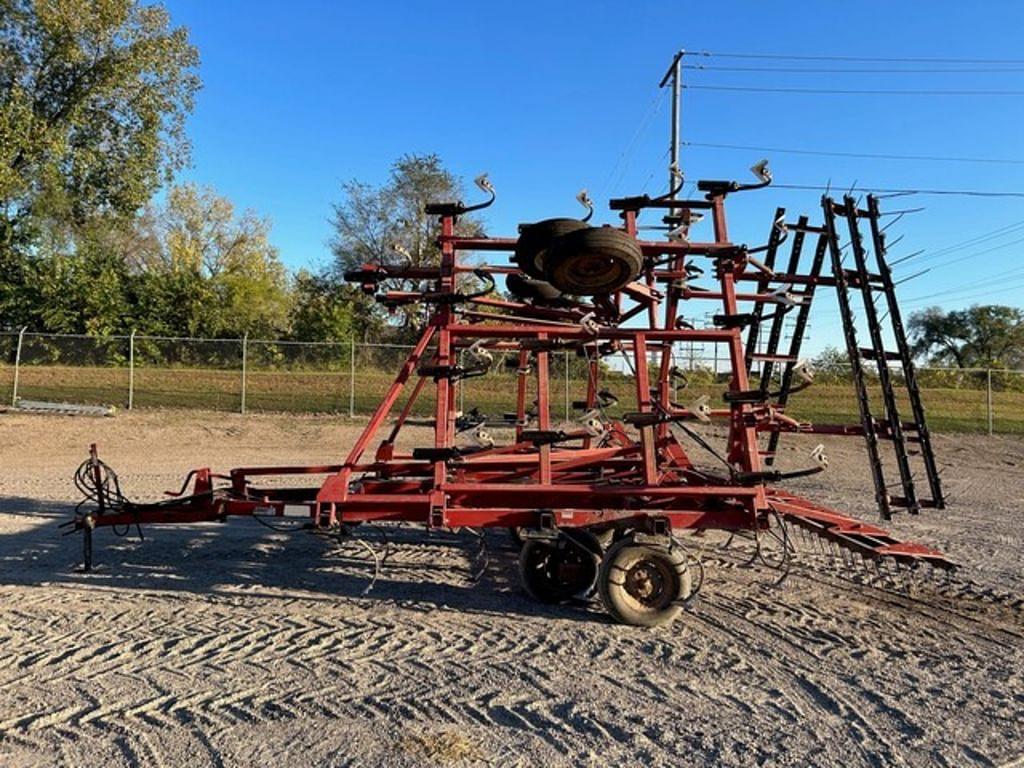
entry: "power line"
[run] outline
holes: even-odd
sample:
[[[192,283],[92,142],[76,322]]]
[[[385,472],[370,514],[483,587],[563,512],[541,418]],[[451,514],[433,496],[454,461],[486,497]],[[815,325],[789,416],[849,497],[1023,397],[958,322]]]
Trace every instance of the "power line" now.
[[[944,267],[996,251],[1007,247],[1024,243],[1024,237],[1016,240],[1011,241],[979,251],[973,251],[965,256],[961,256],[931,265],[931,268],[937,268]],[[965,250],[963,248],[952,251],[947,251],[947,253],[956,252],[956,250]]]
[[[1006,285],[1008,279],[1013,279],[1015,283],[1019,279],[1024,279],[1024,270],[1016,269],[1005,273],[999,276],[988,276],[984,278],[959,285],[955,287],[931,293],[927,296],[922,296],[906,300],[909,302],[967,292],[990,286],[999,286]]]
[[[991,290],[983,291],[963,296],[946,297],[947,300],[964,301],[982,298],[1003,293],[1010,291],[1020,291],[1024,286],[1024,282],[1015,283]],[[933,300],[933,295],[919,297],[903,302],[906,305],[926,303]]]
[[[720,71],[764,73],[783,73],[874,74],[932,74],[961,73],[1009,73],[1024,72],[1024,67],[1010,67],[918,68],[860,68],[838,67],[812,67],[732,66],[693,64],[683,64],[682,69],[697,71]]]
[[[661,89],[654,96],[641,117],[632,135],[619,155],[615,163],[604,182],[600,187],[601,193],[598,197],[603,197],[605,190],[612,192],[621,182],[627,171],[633,153],[639,145],[639,141],[649,128],[654,119],[660,111],[666,96],[666,91]]]
[[[683,84],[683,89],[737,92],[757,92],[820,95],[884,95],[907,96],[1019,96],[1024,95],[1024,90],[931,90],[909,89],[829,89],[745,86],[699,85]]]
[[[807,155],[896,160],[905,160],[939,162],[985,163],[996,164],[1015,164],[1024,165],[1024,159],[1006,159],[919,155],[913,155],[813,150],[757,146],[685,141],[684,145],[689,146],[720,149],[737,150]]]
[[[973,237],[966,240],[951,244],[935,251],[925,251],[915,258],[931,259],[933,258],[962,250],[967,247],[980,244],[1015,232],[1024,227],[1024,221],[1019,221]]]
[[[813,55],[735,52],[703,51],[696,51],[685,54],[707,57],[754,59],[821,61],[908,63],[918,63],[983,64],[1024,64],[1024,59],[984,59],[940,57],[862,57],[839,55]]]
[[[851,186],[837,184],[833,185],[813,185],[773,183],[771,188],[782,189],[819,191],[826,191],[841,190],[871,192],[894,196],[917,194],[926,195],[955,196],[982,197],[1003,197],[1024,198],[1024,192],[1012,191],[962,190],[918,189],[902,189],[871,187],[855,184]]]

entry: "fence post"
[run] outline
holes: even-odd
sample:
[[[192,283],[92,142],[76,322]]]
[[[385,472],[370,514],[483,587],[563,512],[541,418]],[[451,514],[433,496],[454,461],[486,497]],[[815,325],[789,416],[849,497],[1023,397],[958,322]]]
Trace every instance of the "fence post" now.
[[[992,371],[989,367],[987,370],[987,416],[988,432],[989,436],[993,436],[993,402],[992,379]]]
[[[127,409],[132,411],[134,399],[134,377],[135,337],[136,331],[133,329],[130,334],[129,339],[129,385]]]
[[[12,392],[12,406],[17,406],[20,362],[23,344],[23,339],[28,326],[23,326],[19,333],[16,350],[14,374]]]
[[[240,413],[245,415],[246,409],[247,370],[247,342],[248,332],[243,334],[242,345],[242,352],[241,385]]]
[[[354,334],[350,342],[349,391],[349,417],[354,419],[355,383],[355,357],[356,339]]]

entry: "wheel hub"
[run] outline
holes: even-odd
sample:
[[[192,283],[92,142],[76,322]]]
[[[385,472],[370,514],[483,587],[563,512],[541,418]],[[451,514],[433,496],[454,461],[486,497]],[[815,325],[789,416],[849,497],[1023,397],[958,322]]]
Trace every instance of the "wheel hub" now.
[[[646,605],[656,605],[665,592],[666,586],[665,576],[657,566],[649,562],[643,562],[635,565],[627,572],[625,583],[627,592],[635,599]]]

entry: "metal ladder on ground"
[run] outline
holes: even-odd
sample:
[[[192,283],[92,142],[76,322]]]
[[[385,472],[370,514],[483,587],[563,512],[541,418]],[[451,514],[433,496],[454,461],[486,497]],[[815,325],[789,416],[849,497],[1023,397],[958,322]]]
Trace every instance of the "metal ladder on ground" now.
[[[887,264],[884,227],[880,226],[880,212],[877,198],[868,195],[865,208],[861,208],[852,196],[846,195],[841,204],[827,196],[822,198],[825,223],[824,236],[830,253],[845,341],[850,361],[863,433],[866,441],[878,506],[883,518],[890,519],[894,509],[901,508],[916,514],[922,507],[945,508],[945,503],[913,361],[895,294],[892,272]],[[892,443],[902,495],[892,495],[886,481],[880,444],[883,440]],[[880,418],[872,412],[867,367],[873,360],[884,409]],[[859,293],[870,340],[870,347],[860,347],[853,307],[854,297]],[[920,456],[931,498],[918,496],[911,458],[915,453]],[[899,413],[897,388],[904,390],[911,414],[911,421],[904,421]],[[883,324],[887,321],[897,350],[886,350],[883,343]],[[849,243],[840,244],[839,219],[845,219]],[[844,252],[848,247],[852,255],[853,269],[844,267]],[[889,363],[899,363],[903,376],[896,377]],[[861,232],[861,220],[868,223],[868,243]],[[879,296],[884,297],[885,309],[881,317],[877,303]],[[910,451],[911,443],[917,446],[917,452]]]

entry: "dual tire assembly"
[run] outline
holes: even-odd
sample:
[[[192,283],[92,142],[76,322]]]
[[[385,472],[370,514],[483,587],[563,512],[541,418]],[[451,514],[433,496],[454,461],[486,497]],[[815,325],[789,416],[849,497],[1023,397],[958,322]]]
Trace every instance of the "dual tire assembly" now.
[[[693,589],[692,573],[685,552],[668,538],[627,535],[614,541],[611,531],[599,536],[584,530],[569,530],[541,538],[525,538],[520,552],[519,569],[522,587],[534,599],[550,605],[588,598],[596,590],[609,614],[618,622],[631,625],[651,627],[668,624],[678,617]]]
[[[659,626],[672,622],[681,612],[693,589],[692,577],[685,553],[667,537],[651,537],[609,530],[598,534],[582,529],[565,529],[542,536],[522,536],[522,532],[512,530],[513,537],[521,544],[519,568],[522,587],[533,598],[544,603],[554,604],[589,598],[596,590],[608,612],[619,622],[639,626]],[[592,227],[582,220],[557,218],[521,225],[513,260],[525,276],[509,275],[508,286],[513,293],[544,302],[556,301],[562,296],[606,296],[626,286],[640,275],[645,262],[639,243],[625,231],[611,227]]]
[[[545,282],[561,293],[582,296],[607,295],[620,289],[635,279],[641,272],[644,262],[642,251],[636,240],[621,229],[610,227],[592,227],[580,220],[565,218],[553,218],[521,226],[513,260],[528,277]]]

